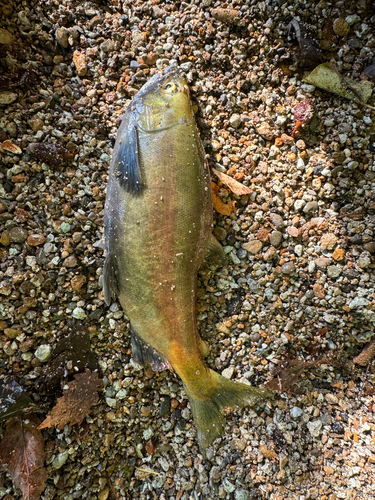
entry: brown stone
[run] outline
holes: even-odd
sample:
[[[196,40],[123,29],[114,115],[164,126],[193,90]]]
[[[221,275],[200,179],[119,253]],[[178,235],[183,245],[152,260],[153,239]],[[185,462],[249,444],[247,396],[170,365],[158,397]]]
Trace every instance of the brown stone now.
[[[0,243],[4,246],[9,246],[10,242],[10,238],[9,233],[6,229],[1,235],[0,239]]]
[[[86,55],[76,50],[73,54],[73,61],[76,67],[77,73],[79,77],[85,76],[87,72],[87,64]]]
[[[324,250],[333,250],[337,244],[337,238],[334,234],[330,233],[323,235],[320,241],[320,247]]]
[[[256,235],[256,238],[261,241],[263,242],[267,242],[269,238],[269,232],[264,228],[260,228],[262,229],[259,229]]]
[[[268,261],[269,261],[277,257],[277,251],[274,246],[270,246],[270,247],[263,255],[263,260]]]
[[[299,232],[298,228],[297,228],[293,226],[287,228],[287,231],[290,236],[295,237],[295,238],[299,236]]]
[[[40,119],[36,117],[32,117],[28,122],[30,127],[33,131],[33,132],[37,132],[43,128],[44,124],[44,122]]]
[[[42,244],[46,241],[46,237],[40,234],[31,234],[33,235],[29,235],[27,239],[27,243],[31,246],[37,246]]]
[[[83,275],[76,275],[78,276],[74,276],[71,280],[71,285],[73,290],[76,291],[80,290],[81,287],[85,284],[87,280],[85,276]]]
[[[313,287],[314,295],[319,298],[323,299],[325,296],[325,294],[324,289],[322,285],[318,283],[316,283]]]
[[[260,252],[262,248],[262,244],[261,241],[257,240],[250,240],[250,241],[243,244],[243,248],[249,252],[254,255]]]
[[[315,260],[315,264],[319,267],[323,269],[324,269],[333,261],[329,258],[325,257],[321,257]]]
[[[5,336],[11,339],[13,339],[22,334],[22,331],[17,329],[11,328],[5,328],[4,331]]]
[[[63,266],[67,268],[73,268],[77,266],[78,264],[77,258],[74,256],[68,256],[63,262]]]
[[[270,125],[266,122],[262,122],[256,129],[257,131],[261,136],[267,140],[271,141],[274,138],[275,134]]]

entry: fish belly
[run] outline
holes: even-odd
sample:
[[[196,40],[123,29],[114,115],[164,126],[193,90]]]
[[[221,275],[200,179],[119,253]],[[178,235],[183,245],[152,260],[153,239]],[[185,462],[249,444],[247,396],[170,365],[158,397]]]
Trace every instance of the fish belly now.
[[[142,175],[145,186],[141,196],[124,195],[125,208],[123,218],[122,251],[120,268],[122,285],[119,299],[129,318],[133,328],[140,337],[169,360],[177,348],[195,358],[198,351],[198,339],[196,323],[196,294],[197,272],[204,256],[211,232],[212,217],[210,179],[194,123],[183,123],[169,129],[155,133],[139,132],[139,147]]]

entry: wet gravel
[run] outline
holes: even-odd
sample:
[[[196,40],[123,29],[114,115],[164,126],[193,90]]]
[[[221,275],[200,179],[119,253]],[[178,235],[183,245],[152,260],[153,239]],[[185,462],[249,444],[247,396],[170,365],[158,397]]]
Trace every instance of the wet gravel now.
[[[98,369],[106,389],[82,425],[44,431],[49,479],[41,498],[134,499],[272,499],[374,499],[375,425],[373,413],[375,370],[370,360],[362,366],[352,362],[374,335],[375,175],[375,111],[303,83],[297,43],[285,28],[293,18],[311,23],[325,60],[334,60],[340,72],[358,81],[375,57],[375,14],[370,1],[350,2],[236,1],[225,4],[208,0],[194,3],[114,0],[110,3],[47,0],[23,2],[16,0],[0,6],[0,380],[10,376],[29,392],[41,419],[50,411],[68,377],[85,366]],[[207,450],[207,460],[200,455],[190,409],[179,379],[170,373],[155,374],[132,363],[127,320],[118,304],[105,307],[101,285],[103,212],[107,174],[116,132],[127,104],[152,74],[170,63],[182,66],[190,82],[194,109],[210,165],[253,189],[250,195],[237,198],[214,177],[223,203],[236,200],[236,209],[229,217],[215,213],[215,233],[228,255],[229,266],[214,273],[202,269],[199,282],[198,315],[200,333],[210,346],[209,366],[231,378],[256,385],[278,382],[277,399],[257,410],[231,411],[224,435]],[[315,100],[315,117],[292,138],[295,106],[304,99]],[[67,362],[58,349],[62,339],[77,332],[92,345],[77,342],[75,360]],[[5,472],[0,474],[0,499],[21,498]]]

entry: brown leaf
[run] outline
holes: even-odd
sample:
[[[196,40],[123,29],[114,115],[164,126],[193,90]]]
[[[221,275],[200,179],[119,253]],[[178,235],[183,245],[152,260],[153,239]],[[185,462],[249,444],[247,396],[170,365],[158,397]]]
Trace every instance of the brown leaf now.
[[[39,421],[36,416],[32,415],[27,419],[21,420],[11,420],[8,424],[3,438],[0,445],[0,460],[2,465],[11,476],[15,486],[21,489],[23,496],[23,500],[38,500],[45,487],[46,481],[48,477],[47,471],[44,467],[45,454],[44,447],[44,442],[42,434],[38,428]]]
[[[235,201],[230,201],[229,203],[225,204],[221,199],[218,194],[218,193],[220,189],[215,183],[211,182],[212,188],[212,197],[213,205],[215,210],[222,215],[226,215],[228,216],[232,214],[235,210]]]
[[[98,402],[98,395],[97,391],[103,387],[103,381],[99,379],[97,373],[86,370],[86,373],[80,373],[75,375],[75,380],[69,383],[67,389],[62,397],[58,398],[57,403],[45,420],[39,425],[39,429],[47,428],[54,426],[61,430],[68,422],[72,425],[81,423],[90,410],[90,407]]]
[[[373,359],[375,355],[375,338],[369,342],[360,354],[353,359],[353,362],[362,366],[366,366]]]
[[[229,187],[232,192],[238,196],[247,195],[252,193],[253,191],[252,189],[240,183],[231,177],[219,171],[214,168],[212,168],[212,169],[215,174],[220,180],[222,183]]]
[[[321,55],[321,49],[316,39],[316,32],[313,27],[294,19],[288,24],[287,29],[290,34],[294,33],[295,38],[298,43],[298,49],[296,52],[295,56],[298,62],[301,67],[314,67],[319,63]]]
[[[292,389],[292,388],[299,380],[302,374],[307,370],[311,368],[320,364],[327,363],[329,360],[325,357],[319,360],[310,362],[302,360],[292,359],[287,360],[287,367],[282,369],[278,368],[278,372],[274,378],[264,384],[268,389],[278,391],[281,393]]]

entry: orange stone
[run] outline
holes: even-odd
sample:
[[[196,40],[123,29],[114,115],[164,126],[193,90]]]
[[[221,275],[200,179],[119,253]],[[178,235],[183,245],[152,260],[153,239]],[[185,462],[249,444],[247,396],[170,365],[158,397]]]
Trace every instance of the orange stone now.
[[[318,283],[316,283],[313,288],[314,294],[316,296],[319,298],[323,299],[325,296],[324,289],[322,285]]]
[[[345,252],[342,248],[338,247],[333,253],[332,255],[333,259],[337,261],[341,261],[343,260],[345,256]]]

